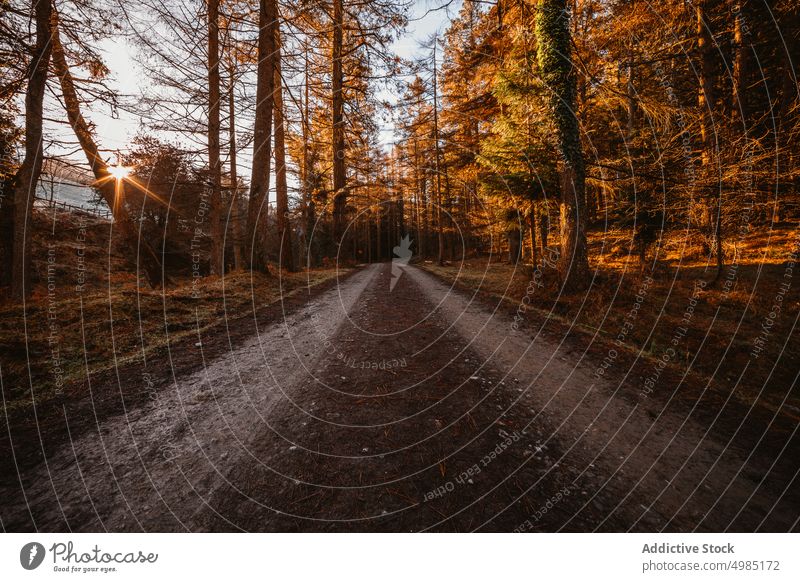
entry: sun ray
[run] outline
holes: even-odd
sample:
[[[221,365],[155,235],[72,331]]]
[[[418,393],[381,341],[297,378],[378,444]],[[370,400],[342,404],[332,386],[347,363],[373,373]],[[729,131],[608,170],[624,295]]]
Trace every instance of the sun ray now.
[[[101,186],[105,183],[113,179],[113,176],[109,175],[102,178],[96,180],[92,183],[92,187],[97,187]]]
[[[116,217],[118,214],[119,207],[121,203],[123,189],[122,188],[122,179],[115,179],[115,191],[113,209],[113,213]]]
[[[107,169],[108,175],[98,179],[92,183],[92,187],[100,187],[113,179],[115,183],[113,206],[113,213],[117,213],[124,193],[123,187],[123,183],[129,183],[147,196],[171,210],[173,210],[172,206],[165,200],[145,186],[131,175],[132,168],[121,166],[109,166]]]

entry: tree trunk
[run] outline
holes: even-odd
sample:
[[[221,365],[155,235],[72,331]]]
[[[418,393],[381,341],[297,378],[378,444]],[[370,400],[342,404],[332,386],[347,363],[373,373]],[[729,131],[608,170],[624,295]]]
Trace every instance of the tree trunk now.
[[[569,290],[585,289],[589,282],[589,273],[586,238],[585,186],[585,172],[579,125],[575,112],[576,100],[576,81],[571,61],[571,43],[568,13],[565,0],[542,0],[536,18],[536,31],[538,40],[538,59],[543,78],[550,91],[550,106],[554,113],[558,133],[560,150],[564,165],[561,182],[561,206],[560,210],[561,252],[559,259],[559,273],[565,288]]]
[[[695,4],[698,53],[700,61],[698,95],[698,106],[701,124],[701,153],[703,166],[708,166],[710,162],[710,153],[712,149],[711,131],[712,115],[712,110],[714,102],[712,70],[712,58],[713,44],[708,29],[705,17],[706,0],[697,0]]]
[[[710,179],[712,160],[712,154],[715,150],[716,139],[712,135],[713,114],[715,103],[713,80],[713,42],[706,19],[706,0],[698,0],[695,5],[697,42],[700,62],[699,72],[698,105],[701,123],[701,159],[703,180]],[[722,190],[721,185],[717,185],[717,200],[716,217],[711,202],[713,192],[709,184],[703,211],[705,218],[707,231],[714,242],[717,265],[717,278],[722,274],[723,264],[723,253],[721,223],[722,203]]]
[[[347,201],[345,155],[345,133],[343,111],[344,107],[343,84],[343,5],[343,0],[333,0],[332,69],[332,157],[333,161],[334,221],[334,236],[337,244],[343,244],[342,238],[344,231],[344,224]]]
[[[31,225],[34,201],[43,161],[43,101],[51,52],[51,23],[52,5],[50,1],[40,0],[34,3],[36,26],[36,43],[28,73],[28,83],[25,99],[25,158],[15,177],[13,200],[13,208],[8,211],[13,213],[13,236],[11,282],[11,294],[13,299],[24,300],[31,292],[30,278],[31,234]]]
[[[376,212],[376,231],[377,253],[376,253],[378,261],[383,260],[383,244],[382,221],[382,215],[381,210],[382,206],[378,206],[378,212]]]
[[[529,229],[531,252],[531,263],[534,268],[536,267],[538,260],[537,254],[536,227],[536,208],[534,203],[531,209],[528,217],[529,223]]]
[[[365,221],[366,225],[366,235],[367,257],[367,263],[373,263],[372,252],[372,235],[371,237],[372,222],[370,218],[370,214],[371,213],[367,212]]]
[[[301,247],[306,254],[306,268],[310,268],[312,263],[311,258],[311,249],[307,239],[314,226],[311,219],[313,208],[313,202],[311,196],[309,165],[310,161],[309,148],[310,109],[309,104],[310,95],[308,47],[306,45],[304,53],[304,89],[302,131],[302,140],[303,146],[302,153],[301,184],[302,206],[302,226]]]
[[[242,234],[240,210],[237,158],[235,115],[235,97],[234,93],[235,85],[235,58],[231,56],[229,64],[229,85],[228,98],[229,120],[229,164],[231,187],[230,215],[233,233],[234,267],[237,271],[243,268],[242,251]]]
[[[57,18],[54,10],[52,34],[53,50],[52,54],[54,70],[59,79],[68,119],[96,180],[95,186],[110,209],[123,238],[131,242],[131,248],[135,248],[139,253],[133,258],[137,267],[140,261],[152,288],[165,284],[165,278],[160,257],[147,240],[139,234],[123,202],[124,182],[114,180],[108,170],[108,166],[101,156],[91,131],[80,110],[80,103],[71,73],[67,64],[63,48],[61,44]]]
[[[291,272],[295,270],[294,266],[289,219],[287,174],[285,144],[285,124],[284,119],[281,71],[281,50],[280,29],[279,22],[275,26],[274,77],[274,125],[276,189],[276,200],[277,222],[279,237],[279,262],[281,267]]]
[[[209,208],[210,268],[211,274],[220,276],[224,273],[223,258],[224,243],[221,231],[221,172],[220,149],[220,113],[221,101],[219,60],[219,0],[208,0],[208,81],[209,85],[208,96],[208,153],[210,192]]]
[[[514,227],[509,229],[507,233],[509,245],[509,263],[516,265],[519,261],[522,247],[521,242],[521,232],[518,223]]]
[[[247,260],[251,269],[269,273],[267,247],[267,226],[271,156],[271,139],[274,81],[273,58],[275,34],[273,28],[276,24],[277,12],[276,0],[260,0],[259,13],[258,55],[257,76],[256,103],[253,138],[253,156],[248,211],[246,240]]]
[[[424,196],[423,192],[424,184],[420,169],[419,147],[415,132],[413,142],[414,169],[415,179],[415,192],[417,232],[418,253],[422,257],[426,256],[427,250],[425,240],[427,233],[427,221],[424,226],[425,230],[423,236],[423,212]]]
[[[394,192],[394,196],[397,201],[398,209],[399,231],[399,237],[404,237],[408,234],[405,213],[405,202],[403,194],[403,190],[400,185],[401,181],[401,171],[397,151],[393,147],[392,154],[392,162],[391,167],[392,177],[391,182]]]
[[[433,46],[433,88],[434,106],[433,110],[434,126],[434,158],[436,177],[436,201],[437,207],[436,211],[438,246],[438,253],[437,262],[440,267],[444,264],[444,245],[442,211],[441,182],[440,156],[439,141],[438,108],[438,90],[437,73],[436,50],[437,39],[434,37]]]
[[[543,258],[543,262],[548,253],[549,235],[550,221],[549,210],[546,205],[542,205],[538,214],[540,233],[541,254]]]
[[[445,238],[445,244],[448,260],[453,261],[454,259],[454,241],[453,214],[450,179],[448,169],[445,163],[443,168],[445,187],[444,191],[445,195],[445,203],[448,209],[446,213],[447,214],[448,230],[448,234]]]
[[[431,242],[431,222],[432,218],[430,210],[430,197],[428,191],[428,185],[429,181],[428,174],[429,173],[428,169],[423,169],[422,173],[421,192],[422,196],[423,224],[424,235],[423,237],[424,245],[422,245],[427,256],[433,254],[430,252]]]
[[[636,116],[636,95],[634,83],[634,58],[632,48],[628,48],[628,52],[626,93],[627,99],[627,135],[626,139],[628,148],[631,149],[634,135]]]
[[[733,7],[734,21],[734,57],[732,91],[732,120],[735,126],[737,122],[737,118],[741,120],[742,133],[746,134],[748,127],[748,111],[746,95],[746,89],[749,70],[749,55],[750,47],[745,45],[744,39],[746,27],[742,10],[742,2],[735,2]]]

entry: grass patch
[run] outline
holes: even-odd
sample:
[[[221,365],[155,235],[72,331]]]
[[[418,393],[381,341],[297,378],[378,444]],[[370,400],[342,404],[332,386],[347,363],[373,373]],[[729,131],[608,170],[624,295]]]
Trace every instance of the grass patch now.
[[[224,322],[253,316],[263,308],[337,276],[336,269],[319,269],[293,273],[273,271],[272,277],[260,273],[234,272],[222,278],[179,279],[174,274],[172,284],[165,289],[151,289],[138,281],[118,247],[119,240],[110,245],[111,223],[93,217],[67,213],[46,214],[38,212],[33,217],[32,263],[34,291],[24,305],[8,302],[0,306],[0,370],[7,413],[32,406],[31,386],[38,406],[55,400],[66,386],[81,378],[135,360],[147,359],[151,354]]]
[[[590,255],[595,276],[590,288],[583,293],[561,294],[555,270],[541,269],[541,285],[531,283],[540,276],[524,262],[514,266],[495,257],[474,258],[447,266],[425,263],[427,270],[467,291],[478,291],[501,301],[528,324],[541,324],[549,319],[578,331],[594,344],[616,347],[649,360],[649,369],[661,358],[668,358],[668,365],[687,375],[688,382],[704,384],[710,378],[715,388],[733,391],[734,397],[749,404],[760,403],[776,409],[788,394],[785,410],[800,416],[794,381],[800,367],[800,345],[793,327],[800,307],[800,281],[792,283],[793,277],[800,277],[800,265],[793,267],[792,253],[797,253],[797,224],[771,230],[767,239],[763,232],[754,232],[736,242],[736,263],[731,265],[733,254],[721,278],[715,281],[715,272],[691,241],[676,236],[664,242],[655,269],[640,266],[637,256],[631,256],[624,232],[590,234]],[[528,306],[521,305],[527,295]]]
[[[6,405],[10,410],[19,405],[29,406],[30,382],[34,385],[38,402],[52,397],[64,385],[86,375],[87,368],[92,373],[144,357],[170,344],[224,322],[254,315],[260,309],[337,276],[335,269],[321,269],[304,272],[266,276],[260,273],[238,272],[226,275],[224,279],[210,277],[197,280],[196,284],[187,281],[164,290],[141,289],[129,276],[110,281],[107,291],[78,294],[71,287],[66,290],[55,289],[53,294],[38,293],[25,305],[7,305],[0,310],[0,349],[3,353],[2,368]]]

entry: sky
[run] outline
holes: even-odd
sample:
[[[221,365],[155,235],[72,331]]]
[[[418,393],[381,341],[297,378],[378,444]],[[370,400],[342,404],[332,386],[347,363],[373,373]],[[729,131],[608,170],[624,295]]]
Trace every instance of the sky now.
[[[412,58],[420,54],[420,43],[426,41],[435,33],[443,33],[448,26],[449,18],[457,14],[462,0],[453,0],[446,9],[434,10],[437,6],[445,4],[447,0],[416,0],[411,11],[407,33],[393,43],[393,50],[403,58]],[[106,39],[99,45],[111,73],[109,85],[121,95],[134,96],[141,94],[142,83],[146,81],[146,76],[134,59],[135,49],[122,34],[118,37]],[[108,106],[85,112],[87,117],[96,124],[98,141],[102,150],[127,151],[129,144],[140,128],[140,119],[130,112],[120,110],[117,116],[113,118]],[[388,147],[394,137],[393,128],[387,124],[381,132],[381,141]],[[396,95],[382,90],[379,97],[390,102],[396,101]],[[245,169],[249,164],[246,154],[240,163]],[[113,162],[113,154],[109,153]]]
[[[461,7],[461,0],[454,0],[444,8],[438,10],[434,8],[447,4],[447,0],[424,0],[415,2],[410,16],[406,34],[394,42],[393,49],[401,58],[408,59],[431,57],[420,48],[421,43],[427,43],[434,34],[443,35],[452,17],[456,16]],[[381,142],[387,148],[395,138],[394,128],[386,125],[381,132]],[[398,96],[387,92],[381,92],[380,98],[391,103],[396,102]],[[441,50],[437,55],[437,61],[441,62]]]

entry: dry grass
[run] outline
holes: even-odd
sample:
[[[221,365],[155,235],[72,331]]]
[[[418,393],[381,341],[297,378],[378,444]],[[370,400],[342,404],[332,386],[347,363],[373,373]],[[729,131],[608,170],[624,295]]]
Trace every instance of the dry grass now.
[[[307,288],[337,276],[336,269],[321,269],[292,273],[282,272],[267,276],[259,273],[235,272],[220,278],[183,279],[163,290],[140,286],[133,274],[125,270],[124,263],[118,256],[108,254],[108,224],[97,220],[79,224],[74,216],[60,216],[57,230],[38,228],[34,242],[38,283],[33,294],[24,307],[20,303],[0,306],[0,343],[3,389],[7,410],[31,404],[30,392],[33,385],[38,405],[58,394],[62,386],[93,373],[139,359],[221,323],[253,315],[264,307],[289,297]],[[80,275],[77,249],[83,248],[85,271]],[[47,258],[51,243],[54,260],[48,273]],[[74,242],[81,228],[84,240],[80,246]],[[81,292],[76,288],[82,275],[86,282]]]
[[[715,281],[715,268],[702,255],[696,241],[687,236],[675,236],[665,241],[654,269],[641,267],[637,255],[629,250],[629,234],[620,232],[590,234],[590,251],[595,277],[589,291],[570,295],[560,294],[557,273],[544,269],[542,287],[530,285],[535,273],[530,265],[512,265],[495,259],[476,258],[444,267],[426,263],[425,268],[466,290],[475,290],[503,300],[510,311],[521,315],[527,323],[537,325],[548,321],[582,334],[595,345],[614,346],[654,362],[674,347],[675,355],[669,358],[669,365],[687,373],[689,382],[703,383],[713,377],[715,386],[733,390],[735,397],[749,403],[759,400],[775,409],[789,392],[790,407],[797,407],[794,385],[800,366],[800,345],[793,330],[800,307],[800,285],[796,281],[782,296],[780,312],[771,317],[783,284],[800,276],[800,267],[791,268],[792,253],[798,251],[798,225],[788,225],[765,232],[751,232],[736,243],[737,264],[727,265],[721,278]],[[632,318],[630,314],[644,280],[652,276],[640,307]],[[523,314],[519,306],[527,293],[531,303]],[[764,348],[754,356],[758,338],[764,339]],[[746,365],[747,372],[737,386],[737,380]],[[625,329],[621,345],[613,343]],[[763,336],[764,325],[771,325],[768,335]],[[708,283],[702,290],[696,287],[700,281]],[[676,333],[682,326],[687,328],[685,335]],[[691,310],[690,322],[686,325],[687,310]],[[731,244],[729,264],[734,256]]]
[[[302,273],[283,273],[281,278],[242,272],[227,275],[224,280],[217,278],[199,279],[196,297],[190,282],[162,291],[137,288],[132,281],[112,281],[107,291],[78,296],[49,298],[45,295],[34,298],[23,310],[21,305],[7,306],[0,311],[0,345],[3,352],[3,378],[5,395],[9,406],[28,392],[28,372],[39,398],[86,374],[122,364],[131,359],[144,357],[188,336],[193,336],[227,319],[234,320],[251,315],[261,308],[291,296],[310,285],[314,285],[336,276],[336,270],[318,270]]]

